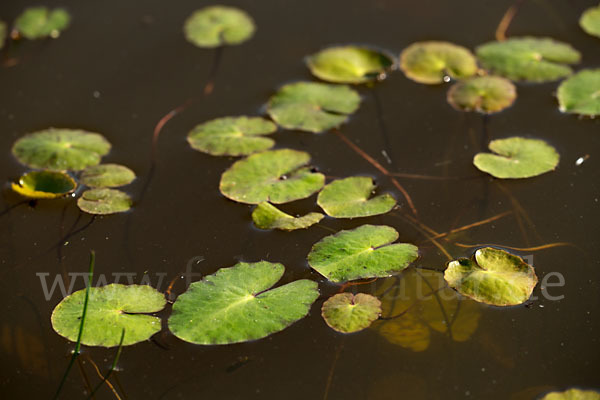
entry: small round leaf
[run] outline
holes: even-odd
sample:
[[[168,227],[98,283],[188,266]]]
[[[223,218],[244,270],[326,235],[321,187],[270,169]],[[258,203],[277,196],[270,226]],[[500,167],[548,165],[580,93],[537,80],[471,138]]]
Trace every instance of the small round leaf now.
[[[217,5],[203,8],[196,11],[184,22],[184,33],[187,40],[197,46],[205,48],[211,48],[226,45],[237,45],[250,39],[254,33],[255,29],[255,25],[253,19],[243,10],[233,7]]]
[[[559,107],[562,112],[578,114],[591,117],[600,115],[600,69],[587,69],[579,72],[561,83],[558,89],[557,95],[559,103]]]
[[[127,211],[131,208],[132,202],[131,198],[125,193],[118,190],[106,188],[96,188],[83,192],[77,203],[78,206],[81,210],[90,214],[105,215],[123,212]]]
[[[61,32],[69,26],[71,17],[69,13],[64,9],[58,8],[51,10],[46,7],[29,7],[15,20],[14,28],[21,35],[26,38],[31,40],[47,38],[48,37],[57,38]]]
[[[102,165],[90,166],[83,170],[80,179],[81,183],[90,187],[117,187],[126,185],[132,182],[136,177],[134,172],[130,169],[124,166],[116,164],[100,164]]]
[[[361,293],[354,295],[351,293],[338,293],[325,301],[322,307],[322,316],[329,327],[337,331],[344,333],[351,333],[360,331],[370,326],[372,322],[378,319],[381,313],[381,302],[375,297],[367,294]]]
[[[252,213],[252,218],[256,226],[261,229],[277,229],[289,231],[307,228],[319,222],[324,217],[323,214],[312,212],[301,217],[295,217],[283,212],[267,202],[262,202],[256,207]]]
[[[448,102],[456,109],[460,111],[474,111],[486,114],[498,112],[512,105],[516,98],[516,89],[512,82],[504,78],[493,76],[484,76],[467,79],[454,84],[449,90],[447,96]]]
[[[76,190],[77,184],[72,177],[63,172],[53,171],[33,171],[25,174],[20,178],[18,184],[12,182],[12,189],[16,192],[26,197],[38,199],[51,199],[64,196]]]
[[[588,390],[582,390],[573,388],[562,392],[552,392],[547,394],[539,400],[600,400],[600,392],[596,391]]]
[[[580,18],[579,23],[582,29],[588,34],[593,36],[600,37],[600,5],[598,6],[589,8],[583,12]]]

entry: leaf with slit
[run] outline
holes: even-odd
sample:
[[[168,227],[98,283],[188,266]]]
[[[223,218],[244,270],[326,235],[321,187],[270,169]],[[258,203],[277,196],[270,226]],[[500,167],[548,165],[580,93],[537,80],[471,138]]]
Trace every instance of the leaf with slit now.
[[[110,284],[105,286],[90,288],[88,303],[81,343],[85,345],[109,347],[118,346],[124,328],[125,334],[122,345],[131,345],[148,339],[153,335],[161,330],[161,319],[147,314],[157,312],[163,309],[166,303],[164,295],[148,285],[134,285]],[[51,317],[52,327],[58,334],[73,342],[77,341],[86,290],[80,290],[63,299],[55,308]]]
[[[595,36],[600,38],[600,5],[598,6],[589,8],[584,11],[581,16],[579,20],[579,24],[584,31],[590,35]]]
[[[306,167],[310,160],[310,155],[305,152],[288,149],[282,149],[253,154],[236,162],[226,171],[222,175],[220,183],[220,191],[225,197],[238,202],[250,204],[256,204],[266,201],[277,204],[281,204],[308,197],[322,188],[325,177],[321,173],[311,172],[310,168]]]
[[[381,302],[375,297],[368,294],[360,293],[355,295],[351,293],[338,293],[325,301],[322,307],[322,316],[328,326],[339,332],[346,333],[352,333],[365,329],[370,326],[372,322],[378,319],[381,312]]]
[[[535,82],[543,82],[556,80],[572,74],[572,69],[566,64],[574,64],[580,61],[580,53],[568,44],[548,38],[524,37],[516,37],[502,41],[490,42],[480,46],[476,49],[476,53],[484,68],[489,70],[493,73],[514,80],[521,80]]]
[[[557,95],[559,103],[559,108],[562,112],[578,114],[592,117],[600,115],[600,69],[587,69],[581,71],[570,77],[561,83],[558,89]]]
[[[261,229],[277,229],[291,231],[298,229],[305,229],[319,222],[324,216],[320,213],[316,213],[312,212],[301,217],[295,217],[283,212],[267,202],[260,202],[252,213],[252,218],[256,226]]]
[[[37,199],[51,199],[64,196],[72,192],[76,189],[77,185],[73,178],[66,173],[55,171],[45,171],[35,171],[29,172],[20,177],[18,184],[12,182],[12,189],[16,192],[26,197]]]
[[[554,148],[542,140],[517,137],[510,137],[512,138],[499,139],[491,141],[488,147],[492,151],[497,154],[485,153],[479,153],[475,155],[473,162],[478,169],[484,172],[488,173],[497,178],[510,179],[525,178],[537,176],[555,169],[559,161],[559,155]]]
[[[270,149],[275,143],[272,139],[263,137],[276,131],[277,127],[271,121],[258,117],[227,117],[215,119],[198,125],[189,133],[187,139],[191,147],[196,150],[216,156],[224,155],[233,156],[249,155],[253,153]]]
[[[183,31],[187,40],[198,47],[207,48],[212,48],[224,45],[237,45],[250,39],[253,35],[256,28],[253,19],[243,10],[233,7],[218,5],[207,7],[197,10],[185,20]]]
[[[317,283],[306,279],[294,281],[276,288],[272,288],[283,276],[284,268],[282,264],[262,261],[254,263],[239,263],[232,267],[219,269],[216,273],[205,277],[200,281],[192,283],[187,291],[178,297],[173,306],[173,312],[168,322],[169,328],[174,335],[187,342],[206,345],[237,343],[260,339],[280,331],[306,316],[319,294]]]
[[[132,202],[131,198],[125,193],[115,189],[103,188],[97,188],[84,191],[76,203],[81,210],[90,214],[105,215],[123,212],[127,211],[131,208]]]
[[[332,182],[325,186],[319,194],[317,200],[318,205],[330,216],[337,218],[350,218],[372,216],[387,213],[396,205],[396,199],[391,195],[386,193],[369,199],[375,190],[375,186],[371,178],[367,177],[348,177],[350,178],[339,179]]]
[[[400,272],[418,257],[418,250],[415,245],[404,243],[393,243],[399,236],[397,231],[391,227],[386,226],[363,225],[353,230],[344,230],[324,238],[313,246],[308,256],[309,265],[332,282],[342,282],[359,279],[379,277],[386,277]]]
[[[567,390],[563,392],[552,392],[547,394],[539,400],[600,400],[600,392],[593,390],[584,390],[573,388]]]
[[[467,48],[443,41],[425,41],[413,43],[401,52],[400,56],[400,69],[405,73],[406,77],[414,81],[426,84],[436,84],[443,83],[447,77],[460,80],[474,75],[478,69],[476,60],[474,56]]]
[[[7,37],[7,27],[6,23],[0,20],[0,49],[2,49],[4,47],[5,41]]]
[[[464,258],[449,262],[443,277],[449,285],[463,295],[472,298],[476,301],[497,306],[506,306],[522,304],[529,299],[538,280],[533,267],[524,262],[521,258],[499,249],[488,247],[477,250],[471,259]]]
[[[58,8],[51,10],[49,8],[41,6],[42,7],[32,7],[28,8],[15,19],[14,28],[21,36],[31,40],[47,38],[47,37],[56,38],[69,26],[71,17],[69,13],[64,8]]]
[[[298,82],[285,85],[269,100],[267,111],[271,118],[279,125],[287,129],[294,129],[316,133],[320,133],[339,126],[348,120],[348,116],[357,110],[360,102],[360,97],[357,92],[345,85],[335,85],[311,82]]]
[[[126,185],[132,182],[136,177],[134,172],[130,169],[122,165],[116,164],[100,164],[102,165],[90,166],[83,170],[80,178],[80,182],[85,185],[91,187],[117,187]]]
[[[436,331],[457,342],[466,342],[477,329],[481,313],[479,304],[472,300],[461,296],[455,291],[447,287],[441,272],[417,269],[410,269],[397,277],[384,280],[381,286],[377,288],[375,295],[379,297],[382,303],[382,318],[374,322],[372,327],[390,343],[418,352],[427,350]]]
[[[486,114],[489,114],[501,111],[512,105],[517,96],[516,89],[512,82],[504,78],[495,76],[482,76],[468,79],[454,84],[449,90],[447,96],[447,101],[456,109],[460,111],[474,111]]]
[[[354,46],[337,46],[327,48],[307,57],[306,63],[312,74],[318,78],[328,82],[358,84],[385,78],[386,73],[393,68],[395,61],[393,57],[387,53],[366,47]]]
[[[36,168],[56,170],[70,170],[77,171],[99,163],[101,158],[109,152],[111,145],[102,135],[79,130],[50,128],[45,130],[28,134],[17,140],[13,145],[12,152],[19,162],[32,168]]]

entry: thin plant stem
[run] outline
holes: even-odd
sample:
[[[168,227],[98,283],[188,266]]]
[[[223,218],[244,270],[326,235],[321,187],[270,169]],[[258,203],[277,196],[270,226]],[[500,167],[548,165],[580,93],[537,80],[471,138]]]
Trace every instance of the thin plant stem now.
[[[341,342],[338,347],[337,346],[332,363],[332,364],[329,371],[327,379],[324,393],[323,398],[323,400],[327,400],[328,399],[331,386],[333,379],[334,374],[338,359],[344,346],[344,340],[342,337]]]
[[[495,37],[497,41],[503,41],[507,38],[506,34],[509,27],[511,23],[518,11],[524,0],[517,0],[514,4],[509,7],[503,16],[497,27],[495,33]]]
[[[118,349],[112,364],[109,370],[103,378],[102,380],[94,389],[90,394],[87,399],[91,399],[100,387],[105,383],[109,386],[117,398],[117,399],[121,400],[114,388],[110,383],[108,379],[112,373],[115,369],[121,354],[123,346],[123,342],[125,334],[125,329],[123,329],[121,335],[119,344]]]
[[[87,360],[91,363],[99,378],[104,380],[105,378],[100,371],[99,367],[97,365],[92,359],[91,357],[87,357]],[[108,379],[107,378],[105,382],[110,389],[118,400],[122,400],[121,399],[118,393],[114,387]]]
[[[543,250],[551,248],[558,247],[568,246],[578,248],[577,246],[571,243],[565,242],[554,242],[556,243],[551,243],[538,246],[521,248],[522,247],[515,247],[503,245],[489,244],[472,244],[454,243],[456,246],[465,248],[484,247],[493,246],[505,248],[518,251],[536,251]]]
[[[393,166],[395,157],[389,140],[389,137],[383,116],[382,104],[377,91],[376,87],[372,87],[371,92],[372,96],[375,107],[375,112],[377,120],[379,127],[380,134],[383,142],[384,148],[384,155],[388,163]]]
[[[495,221],[513,213],[513,211],[509,210],[486,219],[479,221],[457,228],[451,230],[447,232],[440,233],[432,237],[433,239],[437,239],[459,232],[473,228],[482,225]]]

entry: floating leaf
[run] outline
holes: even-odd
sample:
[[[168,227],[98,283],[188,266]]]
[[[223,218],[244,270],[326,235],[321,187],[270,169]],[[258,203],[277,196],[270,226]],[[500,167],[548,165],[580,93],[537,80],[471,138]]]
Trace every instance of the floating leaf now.
[[[476,167],[482,171],[488,173],[497,178],[524,178],[533,177],[554,170],[559,161],[559,156],[555,149],[542,140],[517,137],[510,137],[512,138],[500,139],[491,141],[488,147],[492,151],[498,154],[484,153],[478,153],[474,158],[473,162]]]
[[[184,33],[187,40],[195,45],[199,47],[210,48],[226,45],[237,45],[250,39],[254,33],[255,29],[255,25],[253,20],[247,13],[240,9],[232,7],[216,5],[203,8],[196,11],[184,22]]]
[[[316,213],[312,212],[302,217],[295,217],[283,212],[267,202],[262,202],[256,207],[252,213],[252,218],[256,226],[261,229],[277,229],[289,231],[307,228],[319,222],[324,216],[320,213]]]
[[[466,48],[448,42],[438,41],[415,42],[401,52],[400,59],[400,67],[408,78],[417,82],[427,84],[437,84],[446,81],[448,77],[455,79],[463,79],[474,75],[478,69],[476,60],[473,54]]]
[[[363,83],[379,79],[384,78],[387,71],[393,67],[395,60],[389,55],[381,51],[377,51],[366,47],[350,46],[328,47],[327,48],[307,57],[306,62],[308,67],[313,75],[323,80],[336,83]]]
[[[174,335],[185,341],[197,344],[228,344],[260,339],[282,330],[307,315],[312,304],[319,295],[317,283],[309,280],[298,280],[276,288],[271,289],[284,274],[284,265],[262,261],[255,263],[239,263],[232,267],[219,269],[215,274],[207,276],[200,281],[192,283],[187,291],[178,297],[173,306],[173,313],[169,320],[169,327]]]
[[[132,204],[131,198],[125,193],[118,190],[106,188],[97,188],[83,192],[77,203],[78,207],[83,211],[92,214],[104,215],[124,212],[130,209]]]
[[[430,346],[432,335],[436,331],[453,340],[459,342],[467,341],[477,329],[479,319],[481,315],[480,305],[473,300],[460,296],[457,292],[446,286],[442,273],[435,271],[416,269],[411,269],[392,279],[384,280],[382,285],[377,288],[375,295],[380,297],[382,304],[382,318],[374,322],[372,327],[387,340],[391,343],[416,352],[424,351]]]
[[[537,282],[534,268],[526,263],[519,257],[498,249],[488,247],[479,249],[475,253],[473,259],[464,258],[450,262],[444,274],[444,278],[450,286],[463,295],[470,297],[479,302],[499,306],[518,305],[528,300]]]
[[[573,113],[588,116],[595,116],[600,115],[600,69],[588,69],[579,72],[561,83],[558,89],[557,95],[559,102],[559,107],[562,112]]]
[[[38,168],[56,170],[72,170],[77,171],[99,163],[101,158],[109,152],[111,145],[102,135],[79,130],[50,128],[37,132],[28,134],[17,140],[13,146],[12,153],[20,162],[32,168]]]
[[[226,197],[235,201],[251,204],[256,204],[266,201],[278,204],[284,203],[308,197],[322,188],[324,181],[324,175],[313,172],[305,166],[310,160],[309,153],[288,149],[281,149],[254,154],[236,162],[222,175],[220,183],[220,191]]]
[[[516,89],[512,82],[504,78],[493,76],[483,76],[468,79],[454,84],[449,90],[447,96],[448,102],[456,109],[462,111],[476,111],[481,113],[488,114],[500,111],[512,105],[516,98]]]
[[[196,126],[188,135],[187,140],[193,149],[216,156],[225,155],[233,156],[248,155],[253,153],[270,149],[274,144],[273,139],[261,137],[275,132],[277,128],[275,124],[265,119],[258,117],[227,117],[215,119]]]
[[[74,191],[78,184],[67,174],[63,172],[49,171],[33,171],[25,174],[20,178],[18,184],[12,182],[12,189],[16,192],[26,197],[40,199],[51,199],[61,197]]]
[[[582,29],[588,34],[593,36],[600,37],[600,5],[598,6],[589,8],[583,12],[580,18],[579,23]]]
[[[600,393],[596,391],[588,390],[582,390],[573,388],[562,392],[554,392],[546,394],[541,400],[600,400]]]
[[[396,202],[395,198],[389,194],[385,194],[369,199],[370,195],[374,192],[375,186],[371,178],[367,177],[351,177],[343,179],[338,179],[325,186],[319,194],[317,201],[318,205],[330,216],[338,218],[348,218],[372,216],[387,213],[395,206]]]
[[[160,318],[144,314],[157,312],[163,309],[166,303],[164,295],[148,285],[134,285],[111,284],[101,287],[90,287],[89,297],[81,343],[90,346],[96,346],[111,347],[119,345],[123,329],[126,329],[122,345],[131,345],[148,339],[153,335],[161,330],[161,322]],[[77,341],[85,294],[85,290],[80,290],[65,298],[55,307],[51,318],[53,329],[60,335],[71,341]]]
[[[56,38],[60,35],[61,31],[65,30],[69,26],[70,20],[70,15],[65,9],[59,8],[51,10],[46,7],[29,7],[15,20],[14,29],[21,35],[29,40],[41,39],[49,37]]]
[[[512,38],[499,42],[490,42],[478,47],[476,53],[484,68],[489,69],[494,73],[515,80],[523,80],[535,82],[553,81],[571,74],[572,70],[568,65],[580,62],[580,53],[568,44],[547,38],[521,37],[519,38]]]
[[[0,49],[2,49],[4,45],[7,35],[7,24],[2,21],[0,21]]]
[[[412,244],[402,243],[391,244],[399,237],[397,230],[387,226],[364,225],[352,230],[344,230],[324,238],[314,245],[308,256],[308,261],[311,267],[331,281],[337,282],[376,277],[386,277],[400,272],[418,257],[418,248]]]
[[[359,107],[360,97],[357,92],[345,85],[334,85],[310,82],[298,82],[282,86],[269,101],[267,112],[276,123],[287,129],[295,129],[317,133],[337,127],[348,120],[348,115],[353,113]]]
[[[367,294],[361,293],[354,295],[351,293],[338,293],[325,301],[322,307],[322,316],[329,327],[337,331],[344,333],[353,333],[364,329],[370,326],[372,322],[378,319],[381,313],[381,302],[375,297]]]
[[[83,170],[80,179],[81,183],[90,187],[117,187],[126,185],[132,182],[135,178],[135,173],[130,169],[124,166],[116,164],[100,164],[102,165],[90,166]]]

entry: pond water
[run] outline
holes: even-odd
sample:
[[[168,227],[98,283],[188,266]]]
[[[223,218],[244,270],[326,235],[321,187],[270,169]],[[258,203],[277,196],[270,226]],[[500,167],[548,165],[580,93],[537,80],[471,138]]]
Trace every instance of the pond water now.
[[[392,182],[342,142],[335,133],[313,134],[280,129],[273,137],[278,146],[310,152],[313,165],[330,178],[361,174],[374,177],[381,192],[390,191],[399,199],[400,209],[387,215],[351,220],[326,219],[310,229],[291,232],[261,231],[251,226],[251,207],[227,200],[218,191],[220,175],[235,159],[214,157],[191,150],[185,135],[197,123],[227,115],[261,115],[268,98],[284,83],[312,79],[302,58],[330,44],[363,43],[398,53],[416,40],[447,40],[471,48],[493,39],[497,24],[512,1],[467,0],[375,1],[226,1],[247,11],[256,20],[257,32],[250,42],[223,49],[212,95],[201,94],[216,53],[186,43],[180,30],[187,15],[204,4],[192,1],[165,2],[160,0],[83,2],[68,0],[43,3],[66,6],[73,16],[72,26],[57,40],[21,43],[10,51],[20,57],[17,65],[0,69],[1,175],[8,183],[27,170],[10,155],[11,144],[23,134],[52,126],[84,129],[104,134],[114,147],[104,161],[127,164],[139,177],[127,190],[136,201],[130,213],[94,218],[80,212],[72,200],[39,201],[34,208],[22,203],[0,218],[0,296],[3,314],[0,323],[0,398],[52,398],[75,346],[51,330],[50,315],[63,296],[58,289],[46,297],[43,282],[50,287],[56,277],[72,276],[75,290],[83,288],[90,248],[98,254],[94,279],[143,281],[164,292],[174,278],[173,296],[186,291],[186,279],[176,279],[189,266],[194,273],[208,274],[241,261],[268,260],[286,265],[283,283],[302,278],[319,281],[322,296],[313,306],[310,315],[281,332],[259,341],[223,346],[197,346],[180,341],[165,328],[170,306],[160,313],[165,327],[153,340],[124,348],[112,384],[128,399],[254,398],[267,399],[533,399],[546,391],[571,387],[600,388],[600,295],[600,259],[598,252],[600,205],[600,121],[561,114],[554,96],[558,83],[517,84],[518,98],[511,108],[490,117],[454,111],[445,100],[448,85],[425,86],[409,80],[398,70],[373,88],[359,87],[363,104],[340,131],[388,169],[399,173],[446,177],[438,180],[398,177],[414,201],[421,223],[441,233],[510,211],[505,217],[460,232],[441,242],[454,258],[470,256],[475,249],[456,246],[455,242],[527,248],[558,242],[574,244],[533,251],[513,251],[533,263],[540,281],[555,283],[564,276],[564,285],[533,290],[537,299],[519,307],[496,308],[478,304],[472,312],[479,316],[466,340],[456,341],[458,325],[443,333],[430,329],[427,347],[418,351],[392,343],[374,329],[344,336],[325,325],[319,312],[324,299],[340,290],[308,267],[306,256],[314,243],[332,232],[366,223],[392,225],[400,234],[400,241],[420,245],[419,267],[442,270],[448,260],[409,218],[410,210]],[[523,3],[507,35],[549,36],[572,44],[584,56],[580,68],[600,67],[600,40],[585,34],[577,24],[580,13],[597,1],[534,0]],[[473,168],[472,157],[492,139],[517,135],[544,139],[557,149],[562,159],[556,171],[531,179],[499,182]],[[116,350],[84,347],[80,367],[72,368],[60,398],[85,399],[86,382],[100,382],[90,359],[104,372],[110,367]],[[191,99],[189,107],[166,124],[160,135],[155,168],[149,180],[152,132],[162,115]],[[0,18],[10,22],[30,3],[6,0],[0,4]],[[315,196],[281,207],[290,214],[317,211]],[[2,193],[2,210],[21,201],[6,184]],[[383,286],[380,281],[347,289],[375,294]],[[95,395],[99,399],[116,398],[106,386]],[[58,248],[59,239],[74,229],[76,233]]]

